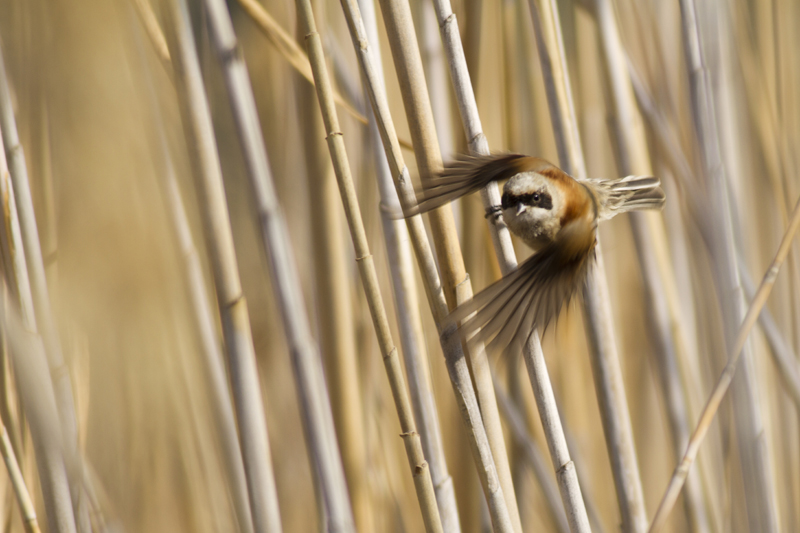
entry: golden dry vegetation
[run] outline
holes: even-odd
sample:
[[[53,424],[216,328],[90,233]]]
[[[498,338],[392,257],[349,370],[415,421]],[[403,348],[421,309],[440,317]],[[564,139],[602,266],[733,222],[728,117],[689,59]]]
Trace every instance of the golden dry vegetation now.
[[[467,150],[513,151],[541,156],[580,177],[610,178],[633,173],[660,176],[668,199],[663,213],[618,217],[600,227],[605,272],[593,281],[585,306],[576,299],[544,333],[541,345],[582,495],[568,524],[576,531],[646,531],[734,345],[751,300],[793,223],[800,186],[800,4],[794,1],[456,0],[454,9],[487,145],[468,144],[439,28],[446,0],[410,2],[414,31],[391,18],[410,6],[402,0],[382,0],[365,22],[374,61],[381,64],[388,106],[400,143],[387,167],[384,145],[363,121],[375,119],[343,10],[356,2],[312,2],[319,39],[289,0],[85,0],[78,2],[0,0],[0,42],[11,106],[0,110],[7,163],[2,161],[4,298],[0,414],[9,436],[3,457],[13,450],[42,531],[277,531],[351,531],[350,512],[358,531],[441,531],[432,488],[445,517],[442,487],[453,485],[460,531],[569,531],[548,442],[561,434],[543,428],[524,359],[516,353],[489,356],[501,408],[493,407],[491,379],[480,359],[469,361],[482,412],[505,494],[512,479],[516,499],[500,497],[489,511],[470,444],[481,439],[464,425],[437,330],[444,295],[452,305],[463,278],[459,252],[438,256],[442,287],[435,272],[421,272],[390,181],[405,164],[412,179]],[[795,531],[800,525],[800,254],[791,249],[754,326],[728,393],[702,442],[685,488],[667,517],[666,532]],[[446,231],[447,214],[411,231],[413,240],[458,243],[475,293],[500,277],[507,264],[497,260],[478,194],[453,204],[456,235]],[[366,239],[354,250],[341,198],[328,147],[347,157]],[[321,62],[308,63],[306,45],[322,52],[335,89],[340,135],[327,136],[316,93],[307,78],[319,80]],[[33,530],[8,478],[0,476],[0,523],[4,531]],[[397,54],[415,33],[426,75],[402,66]],[[259,119],[243,126],[232,106],[251,87]],[[376,280],[389,320],[371,312],[361,280]],[[217,53],[227,12],[243,54]],[[26,166],[38,234],[21,189],[20,162]],[[250,84],[231,80],[240,57],[245,60]],[[267,153],[269,166],[255,171],[245,155]],[[255,189],[253,183],[274,183],[277,205]],[[412,381],[411,400],[391,391],[386,371],[404,392]],[[436,128],[436,144],[423,111],[429,102]],[[271,481],[273,476],[280,516],[269,507]],[[266,422],[270,448],[258,440],[258,426]],[[395,399],[406,403],[401,430]],[[365,244],[369,245],[377,277],[372,279]],[[316,379],[321,357],[327,385]],[[515,241],[520,260],[531,253]],[[15,118],[19,146],[8,128]],[[443,531],[459,531],[445,518]]]

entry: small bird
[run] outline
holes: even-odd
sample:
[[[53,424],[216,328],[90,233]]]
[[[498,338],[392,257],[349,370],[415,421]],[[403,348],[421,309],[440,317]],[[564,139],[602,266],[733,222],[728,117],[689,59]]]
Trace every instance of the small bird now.
[[[480,190],[493,181],[509,180],[504,184],[501,205],[487,209],[487,218],[501,212],[508,229],[536,252],[514,271],[476,295],[472,300],[461,305],[448,318],[448,323],[460,323],[460,329],[466,338],[490,343],[488,349],[519,348],[536,328],[544,330],[585,283],[595,258],[598,222],[632,210],[661,209],[666,201],[658,178],[634,176],[613,180],[576,179],[543,159],[516,154],[494,154],[475,156],[463,155],[451,163],[418,194],[418,204],[406,212],[405,217],[430,211],[467,194]]]

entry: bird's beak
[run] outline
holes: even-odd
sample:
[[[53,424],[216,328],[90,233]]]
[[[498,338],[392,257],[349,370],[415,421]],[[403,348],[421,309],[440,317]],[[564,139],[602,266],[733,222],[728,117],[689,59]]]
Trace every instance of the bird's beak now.
[[[524,210],[525,212],[526,207],[523,203],[519,203],[517,204],[516,215],[520,215]]]

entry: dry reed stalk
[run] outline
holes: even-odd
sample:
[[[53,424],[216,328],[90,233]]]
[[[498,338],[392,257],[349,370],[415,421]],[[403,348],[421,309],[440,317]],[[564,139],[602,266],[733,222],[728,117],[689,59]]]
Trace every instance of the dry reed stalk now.
[[[442,154],[445,159],[449,159],[455,156],[457,147],[461,143],[454,139],[452,104],[445,53],[440,36],[440,27],[432,3],[422,1],[411,4],[413,18],[416,22],[415,30],[420,47],[421,56],[426,83],[430,97],[437,137]],[[459,204],[454,204],[454,210],[458,212]]]
[[[63,460],[61,432],[53,389],[51,384],[43,342],[37,333],[28,329],[23,319],[7,299],[7,286],[4,285],[0,299],[0,320],[2,324],[2,335],[9,345],[9,350],[12,355],[16,381],[32,438],[49,530],[58,533],[75,533],[76,529],[70,497],[68,479]],[[3,430],[3,441],[4,455],[7,435]],[[29,511],[25,511],[22,518],[30,519]]]
[[[670,249],[676,269],[673,288],[668,285],[673,280],[662,278],[670,308],[680,308],[683,328],[674,330],[676,334],[675,343],[679,367],[686,389],[692,418],[699,409],[703,387],[701,381],[703,374],[696,344],[698,338],[697,323],[693,306],[692,280],[688,268],[692,244],[688,239],[682,220],[683,213],[677,203],[669,201],[663,217],[670,227]],[[632,61],[627,57],[628,73],[639,110],[649,126],[660,154],[670,165],[678,179],[666,183],[668,198],[679,198],[678,187],[691,189],[680,196],[687,201],[691,215],[696,221],[704,221],[707,215],[697,202],[702,195],[693,182],[693,174],[686,155],[682,149],[673,126],[658,107]],[[712,476],[722,477],[721,465],[714,462],[722,455],[722,446],[717,446],[718,457],[699,462],[697,474],[704,491],[708,514],[712,530],[721,529],[723,497],[719,492],[712,489]],[[705,226],[700,224],[700,231],[706,231]]]
[[[672,300],[683,301],[670,301],[669,308],[680,308],[684,326],[682,338],[676,338],[676,347],[681,375],[685,384],[692,418],[697,414],[704,399],[702,382],[703,373],[696,343],[698,339],[697,322],[693,305],[692,280],[688,270],[692,243],[688,238],[682,220],[683,214],[677,202],[668,202],[665,211],[665,220],[671,227],[670,249],[676,269],[675,288],[666,287],[666,295]],[[693,173],[687,159],[678,142],[674,129],[658,108],[632,62],[628,58],[628,71],[639,109],[648,123],[660,152],[678,176],[677,180],[666,182],[668,198],[678,198],[677,182],[683,187],[694,187],[692,180]],[[717,459],[723,456],[721,445],[716,447],[716,456],[700,462],[698,471],[705,494],[709,518],[712,522],[712,530],[719,530],[722,526],[722,499],[711,489],[713,476],[722,477],[722,464]],[[695,220],[704,220],[706,215],[703,211],[698,211],[697,199],[700,195],[699,191],[682,195],[689,204],[690,210]],[[664,284],[669,282],[669,278],[662,278]],[[701,223],[700,230],[706,231]]]
[[[223,71],[237,128],[243,148],[252,190],[256,200],[265,250],[272,263],[272,272],[290,348],[307,438],[313,459],[315,479],[323,500],[328,527],[335,530],[350,531],[354,525],[347,486],[338,448],[331,409],[317,346],[312,338],[295,269],[282,216],[279,209],[254,99],[245,64],[240,53],[230,16],[224,3],[212,0],[206,3],[212,37]]]
[[[434,6],[442,40],[470,153],[489,155],[488,141],[483,133],[473,89],[460,36],[457,20],[448,0],[434,0]],[[473,374],[481,410],[511,519],[516,531],[522,532],[520,516],[504,439],[489,365],[485,350],[472,349],[471,357]],[[490,234],[503,276],[515,269],[517,264],[509,231],[502,221],[502,216],[497,216],[489,221]],[[480,192],[485,209],[501,204],[497,184],[491,184]],[[556,464],[557,470],[564,464]],[[529,353],[526,349],[526,358]]]
[[[589,524],[577,476],[565,441],[561,422],[548,376],[538,333],[534,333],[525,345],[523,355],[529,373],[555,470],[564,474],[557,476],[571,531],[589,531]],[[448,0],[434,0],[438,20],[465,133],[471,154],[490,155],[488,141],[483,132],[476,102],[462,46],[457,22]],[[494,248],[503,276],[517,269],[517,262],[509,231],[502,219],[502,213],[487,218]],[[501,204],[498,185],[494,183],[481,190],[481,197],[487,214],[491,207]],[[510,471],[500,465],[507,465],[503,446],[501,455],[496,454],[501,481],[505,480],[504,475],[508,476],[507,484],[513,488],[510,478]],[[487,410],[498,408],[493,393],[490,400],[484,404],[484,398],[479,396],[485,421],[495,419],[486,415]],[[504,483],[504,492],[508,500],[509,496]],[[488,363],[479,367],[488,370]],[[513,511],[517,507],[509,505],[513,516]],[[475,373],[476,382],[482,377]]]
[[[273,46],[300,75],[313,85],[313,78],[307,56],[286,31],[254,0],[238,0],[247,13],[255,20]],[[131,0],[150,40],[159,58],[164,65],[168,66],[171,60],[170,54],[163,34],[150,4],[148,0]],[[337,103],[354,118],[364,124],[368,123],[366,117],[356,109],[336,91],[334,97]]]
[[[414,216],[406,220],[433,315],[438,328],[449,376],[470,438],[470,445],[495,529],[509,532],[512,527],[488,441],[470,379],[460,340],[455,330],[442,331],[442,322],[449,312],[445,294],[449,290],[449,296],[456,304],[453,265],[443,266],[444,277],[450,280],[445,291],[440,283],[435,261],[420,216]],[[383,2],[382,11],[412,131],[412,136],[418,145],[418,163],[441,163],[420,59],[408,5],[401,2]],[[414,193],[395,132],[382,82],[377,76],[360,13],[354,2],[347,0],[342,3],[378,123],[386,154],[401,204],[407,208],[414,200]],[[449,261],[448,254],[458,252],[458,242],[455,238],[451,211],[448,217],[435,213],[434,233],[440,233],[447,227],[447,242],[440,245],[440,262]],[[461,276],[462,288],[467,288],[469,281]],[[423,129],[419,124],[423,120],[427,126]]]
[[[0,248],[2,252],[5,288],[0,295],[0,305],[3,315],[4,336],[9,344],[18,391],[32,437],[49,529],[58,533],[76,533],[76,527],[67,473],[61,441],[61,425],[58,417],[54,390],[42,341],[38,336],[33,300],[13,186],[6,160],[6,151],[0,136],[0,196],[3,200],[2,226],[0,230]],[[9,284],[14,292],[14,299],[19,307],[19,317],[6,314]],[[19,339],[24,335],[29,335],[33,347],[27,345]]]
[[[502,388],[495,378],[495,389],[498,400],[498,404],[516,442],[522,450],[522,456],[533,472],[539,485],[550,512],[550,517],[559,532],[564,533],[572,531],[569,524],[560,498],[559,487],[553,482],[541,450],[528,431],[525,416],[516,404]]]
[[[281,528],[278,503],[269,450],[269,444],[246,300],[242,292],[222,177],[207,98],[204,89],[186,4],[183,0],[166,1],[167,39],[175,72],[174,76],[183,125],[196,185],[207,246],[213,270],[220,314],[223,325],[223,334],[227,350],[234,403],[239,429],[241,452],[246,474],[254,530],[261,532],[280,532]]]
[[[590,274],[584,294],[584,312],[595,386],[622,519],[622,529],[626,532],[641,532],[646,529],[647,519],[632,430],[613,327],[602,252],[598,243],[596,250],[596,263]],[[546,85],[553,84],[547,91],[550,113],[562,168],[569,174],[582,178],[587,176],[578,130],[557,6],[554,0],[542,0],[542,19],[535,0],[529,0]]]
[[[673,441],[673,450],[677,461],[688,440],[690,428],[683,384],[677,363],[676,344],[686,337],[678,330],[682,329],[680,310],[676,307],[677,299],[666,296],[665,287],[675,287],[674,275],[669,259],[663,222],[659,213],[632,213],[629,218],[644,284],[648,319],[659,350],[656,360]],[[594,11],[600,31],[600,39],[613,99],[616,126],[611,129],[616,135],[617,158],[620,174],[651,175],[652,169],[642,119],[637,110],[626,58],[612,5],[609,0],[594,0]],[[688,479],[685,501],[688,520],[694,532],[708,532],[710,528],[699,477],[694,475]]]
[[[629,71],[638,106],[651,124],[656,139],[663,148],[671,163],[679,172],[686,184],[692,173],[686,156],[681,150],[676,140],[671,134],[672,130],[664,117],[660,114],[647,90],[630,62]],[[800,370],[794,354],[780,331],[769,310],[765,308],[759,317],[764,333],[771,348],[771,352],[776,364],[781,370],[781,376],[789,394],[800,406]],[[748,299],[752,299],[755,289],[752,280],[741,255],[738,259],[741,280],[745,295]]]
[[[169,217],[174,240],[185,276],[185,286],[192,310],[203,359],[201,365],[207,389],[210,394],[210,403],[218,440],[222,453],[239,528],[244,533],[254,531],[247,490],[247,485],[234,414],[224,363],[224,357],[216,329],[212,308],[206,288],[206,282],[198,252],[195,245],[164,128],[162,104],[156,93],[152,77],[148,68],[137,25],[133,23],[138,57],[142,66],[148,98],[153,115],[153,126],[156,131],[155,152],[159,154],[162,170],[158,181]]]
[[[424,452],[429,464],[444,533],[456,533],[461,530],[453,481],[448,471],[439,419],[429,373],[429,362],[423,331],[416,282],[413,270],[408,227],[402,221],[394,219],[391,215],[402,210],[392,179],[392,174],[385,156],[378,124],[375,114],[370,106],[368,114],[370,119],[369,130],[381,201],[381,213],[397,314],[400,339],[415,419],[420,433]],[[366,37],[374,54],[374,68],[377,79],[384,80],[383,64],[381,60],[374,0],[363,0],[359,2]],[[365,79],[364,91],[369,94],[369,86]]]
[[[243,9],[247,12],[277,49],[296,70],[313,85],[314,83],[307,57],[298,46],[260,4],[255,0],[237,0]],[[363,124],[368,124],[367,118],[356,109],[334,88],[334,98],[337,104],[354,118]],[[409,150],[413,150],[412,143],[405,139],[399,139],[401,146]],[[296,58],[295,48],[300,49],[301,58]],[[287,38],[291,44],[283,43]]]
[[[327,141],[354,247],[360,275],[386,369],[402,430],[402,436],[411,469],[426,531],[443,531],[429,468],[424,456],[419,435],[417,431],[396,347],[392,339],[387,316],[380,292],[373,259],[369,248],[353,183],[343,137],[334,103],[331,82],[327,72],[321,40],[309,0],[298,0],[296,6],[301,27],[305,33],[308,53],[314,75],[319,103],[325,125]]]
[[[367,482],[364,419],[359,367],[354,335],[353,313],[346,243],[342,231],[342,220],[334,175],[323,139],[324,127],[317,111],[313,87],[303,80],[297,80],[300,126],[306,158],[306,170],[310,203],[309,207],[314,255],[315,288],[320,350],[325,362],[326,375],[338,441],[354,514],[356,530],[361,531],[374,531],[369,487]]]
[[[689,73],[692,117],[695,136],[698,142],[707,190],[714,192],[707,196],[708,231],[713,237],[709,251],[713,260],[720,307],[722,311],[724,339],[727,346],[732,346],[739,325],[745,314],[736,255],[736,239],[733,226],[726,164],[723,160],[717,122],[716,103],[705,62],[705,44],[701,38],[701,29],[694,0],[681,0],[680,4],[685,63]],[[751,347],[745,346],[742,369],[737,378],[732,395],[737,441],[744,486],[748,520],[752,530],[776,531],[779,523],[776,506],[777,496],[770,469],[770,462],[763,437],[764,424],[757,400],[758,391]],[[727,44],[726,17],[716,29],[717,20],[714,16],[715,31],[722,32],[722,40]]]
[[[676,468],[650,527],[650,531],[655,533],[661,529],[682,488],[685,479],[714,417],[733,379],[737,364],[742,355],[748,336],[768,298],[781,267],[789,252],[795,234],[800,226],[800,201],[798,201],[777,251],[758,288],[737,333],[733,347],[729,354],[728,361],[719,378],[711,394],[688,444],[681,462]]]
[[[131,0],[142,25],[160,61],[165,65],[169,65],[171,58],[169,49],[165,38],[149,0]]]
[[[29,533],[39,533],[40,531],[34,506],[24,479],[7,430],[0,419],[0,450],[7,468],[10,481],[17,499],[25,531]]]
[[[15,396],[10,355],[8,352],[8,344],[4,339],[0,339],[0,380],[0,390],[2,393],[0,396],[0,418],[7,430],[16,456],[23,457],[24,450],[23,443],[20,438],[20,430],[14,426],[24,427],[24,419],[18,419],[18,413],[13,413],[13,407],[17,404]]]
[[[57,217],[55,209],[55,195],[53,179],[52,142],[50,129],[51,125],[49,106],[42,98],[42,112],[40,128],[40,138],[37,144],[41,154],[39,158],[39,181],[38,185],[44,208],[40,215],[40,219],[42,219],[40,239],[46,278],[52,298],[51,306],[57,309],[58,268],[57,255],[58,250]]]
[[[83,495],[81,457],[78,440],[78,427],[74,404],[74,397],[68,369],[64,360],[58,331],[52,310],[34,209],[24,151],[19,139],[6,69],[0,48],[0,128],[15,196],[24,251],[26,257],[37,325],[44,342],[62,428],[64,451],[75,515],[79,531],[89,533],[88,511]]]
[[[768,308],[765,307],[759,315],[759,320],[763,332],[771,349],[774,360],[787,391],[799,408],[800,406],[800,368],[797,358],[790,345],[784,337]],[[752,301],[756,290],[751,277],[740,257],[740,274],[745,295],[748,301]]]

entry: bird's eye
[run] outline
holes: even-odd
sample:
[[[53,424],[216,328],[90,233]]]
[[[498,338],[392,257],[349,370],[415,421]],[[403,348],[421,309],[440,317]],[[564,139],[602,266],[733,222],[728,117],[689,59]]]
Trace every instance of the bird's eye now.
[[[539,202],[540,198],[540,197],[539,193],[533,193],[532,197],[534,202]]]

